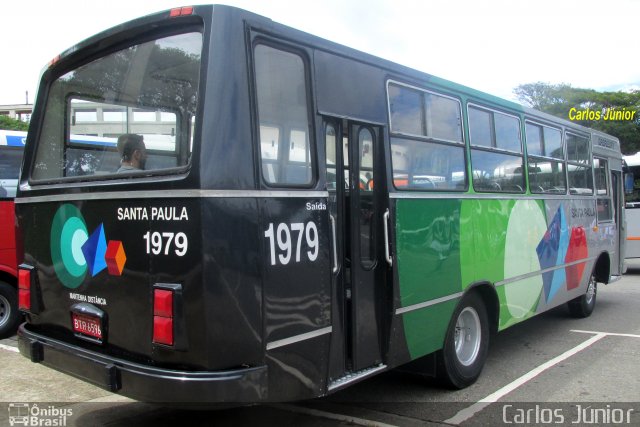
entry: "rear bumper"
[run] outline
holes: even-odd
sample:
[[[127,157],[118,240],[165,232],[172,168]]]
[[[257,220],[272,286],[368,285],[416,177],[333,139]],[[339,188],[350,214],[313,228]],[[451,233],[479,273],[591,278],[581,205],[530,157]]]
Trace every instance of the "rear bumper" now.
[[[111,357],[28,331],[28,323],[20,326],[18,333],[18,345],[21,354],[33,361],[81,379],[107,390],[141,401],[164,403],[248,403],[264,401],[267,397],[267,370],[266,366],[224,371],[185,371],[171,370],[133,363],[128,361]]]

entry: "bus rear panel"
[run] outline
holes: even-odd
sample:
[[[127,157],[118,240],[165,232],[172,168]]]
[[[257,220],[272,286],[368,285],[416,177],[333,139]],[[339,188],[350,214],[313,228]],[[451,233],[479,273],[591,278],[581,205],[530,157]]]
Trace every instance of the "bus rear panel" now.
[[[26,252],[21,271],[20,303],[29,320],[21,331],[20,350],[36,361],[75,375],[104,388],[143,400],[167,402],[174,401],[246,402],[266,400],[267,379],[262,346],[262,299],[260,278],[258,212],[263,206],[245,191],[254,183],[241,174],[229,175],[221,191],[211,190],[217,183],[198,172],[202,164],[215,177],[220,169],[232,166],[252,177],[248,164],[229,165],[235,155],[251,159],[251,134],[229,135],[228,142],[248,144],[220,161],[211,159],[211,151],[201,149],[202,134],[209,141],[212,133],[225,133],[225,129],[208,130],[212,118],[201,115],[209,73],[215,70],[205,64],[221,53],[213,48],[211,33],[223,25],[224,17],[215,17],[211,6],[152,15],[99,35],[66,52],[45,72],[32,124],[32,148],[27,155],[28,172],[23,174],[21,198],[17,211]],[[119,135],[140,134],[144,139],[145,168],[122,170],[124,144]],[[219,95],[209,102],[225,102]]]

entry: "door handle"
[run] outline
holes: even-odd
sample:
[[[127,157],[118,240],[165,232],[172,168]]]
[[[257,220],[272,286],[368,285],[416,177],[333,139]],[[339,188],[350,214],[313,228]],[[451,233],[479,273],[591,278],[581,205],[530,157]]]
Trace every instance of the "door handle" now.
[[[383,215],[384,240],[385,254],[385,259],[389,266],[393,266],[393,261],[390,253],[389,230],[388,231],[389,226],[389,222],[390,214],[388,208]]]
[[[331,214],[329,215],[332,229],[332,243],[333,265],[332,272],[333,274],[337,273],[338,269],[337,249],[336,244],[336,227],[335,218]]]

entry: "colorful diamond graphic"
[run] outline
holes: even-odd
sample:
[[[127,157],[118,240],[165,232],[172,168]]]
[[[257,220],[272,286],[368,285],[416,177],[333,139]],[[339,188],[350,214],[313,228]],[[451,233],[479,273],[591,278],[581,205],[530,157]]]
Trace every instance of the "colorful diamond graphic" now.
[[[588,257],[588,251],[586,233],[583,227],[576,227],[572,229],[569,246],[565,260],[566,263],[571,263],[575,261],[582,260]],[[567,291],[578,287],[582,278],[585,266],[585,263],[580,263],[566,267],[567,275]]]
[[[97,229],[93,232],[82,246],[81,249],[87,263],[92,276],[94,276],[107,267],[105,260],[105,255],[107,247],[103,224],[100,224]]]
[[[121,241],[114,241],[110,240],[108,244],[105,257],[108,270],[110,275],[120,276],[124,268],[126,261],[126,254],[124,250],[124,247]]]
[[[559,207],[545,234],[536,249],[540,263],[541,269],[547,269],[564,264],[568,246],[569,246],[569,231],[563,209]],[[550,301],[561,288],[565,281],[566,277],[564,269],[557,269],[543,273],[543,282],[546,302]]]

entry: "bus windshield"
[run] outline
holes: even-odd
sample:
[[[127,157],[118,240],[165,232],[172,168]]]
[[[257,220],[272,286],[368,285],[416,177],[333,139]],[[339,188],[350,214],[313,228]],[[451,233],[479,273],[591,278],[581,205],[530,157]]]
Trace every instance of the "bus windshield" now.
[[[122,176],[120,172],[135,173],[145,169],[153,171],[181,168],[187,165],[190,158],[191,144],[198,94],[202,37],[198,31],[160,38],[123,49],[99,58],[61,76],[53,82],[47,102],[44,124],[31,176],[33,181],[54,180],[69,178],[114,177]],[[129,147],[134,144],[118,138],[123,135],[136,135],[138,143],[142,140],[142,146]],[[131,159],[137,156],[145,160],[136,164]],[[123,169],[125,162],[133,166]]]

